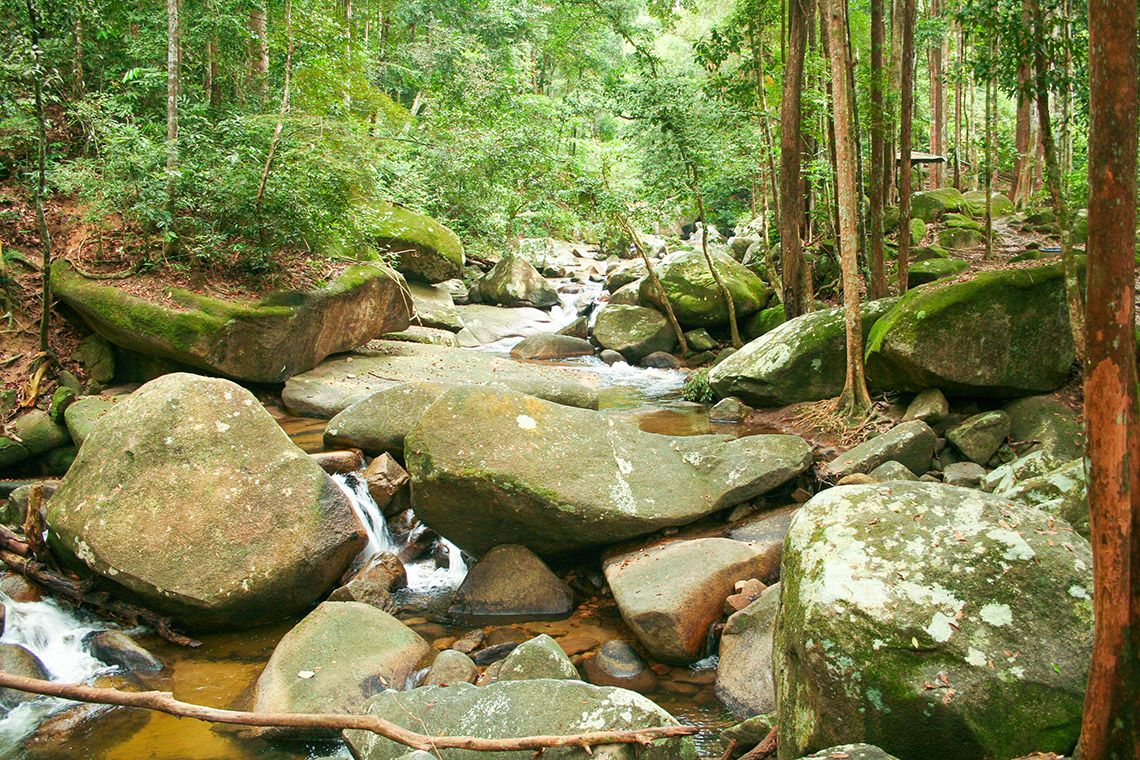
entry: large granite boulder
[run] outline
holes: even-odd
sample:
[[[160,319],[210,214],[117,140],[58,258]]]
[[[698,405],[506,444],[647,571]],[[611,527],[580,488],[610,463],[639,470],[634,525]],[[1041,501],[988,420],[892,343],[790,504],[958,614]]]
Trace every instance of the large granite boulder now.
[[[569,586],[552,572],[541,559],[524,546],[505,544],[492,548],[472,567],[452,599],[449,611],[450,616],[469,625],[505,624],[533,620],[556,620],[568,617],[573,610],[574,595]]]
[[[610,303],[598,312],[594,328],[593,337],[602,348],[618,352],[629,362],[636,363],[652,353],[660,351],[669,352],[677,345],[676,334],[663,314],[655,309],[639,306]]]
[[[728,308],[714,280],[703,254],[696,251],[681,251],[665,257],[655,269],[678,321],[689,328],[727,323],[729,317]],[[709,251],[718,273],[731,294],[738,321],[763,308],[768,302],[770,291],[758,276],[727,254]],[[646,277],[640,284],[640,297],[643,303],[661,306],[656,289]]]
[[[669,526],[685,524],[716,511],[752,499],[802,473],[811,463],[810,446],[793,436],[763,435],[734,439],[724,436],[673,437],[648,433],[614,418],[510,392],[470,386],[447,391],[423,413],[418,425],[405,437],[405,459],[412,482],[413,507],[423,522],[468,551],[480,553],[499,543],[521,543],[541,554],[613,542]]]
[[[509,307],[519,306],[548,307],[559,303],[559,296],[538,271],[526,260],[513,254],[507,254],[501,258],[480,281],[480,292],[485,301]]]
[[[935,221],[945,213],[952,212],[960,212],[966,209],[966,202],[961,192],[954,188],[946,187],[913,193],[911,199],[911,210],[912,218],[918,218],[928,223]]]
[[[931,284],[908,292],[871,330],[867,344],[867,371],[872,383],[884,389],[917,391],[934,386],[952,395],[1003,397],[1023,396],[1055,390],[1066,381],[1075,355],[1065,304],[1062,268],[1059,264],[1045,267],[985,272],[963,281]]]
[[[294,445],[251,393],[229,381],[174,373],[148,383],[97,422],[46,510],[51,545],[57,553],[114,583],[149,606],[193,630],[244,628],[293,615],[310,607],[332,587],[365,543],[364,531],[344,493],[310,456]]]
[[[780,406],[801,401],[812,401],[839,396],[843,388],[846,369],[846,341],[844,315],[841,307],[812,312],[783,323],[749,343],[710,370],[708,380],[718,397],[735,396],[753,406]],[[859,309],[864,340],[875,323],[895,305],[897,299],[882,299],[864,304]]]
[[[387,452],[402,460],[405,435],[415,425],[422,413],[447,389],[454,386],[448,383],[427,381],[400,384],[374,392],[340,412],[329,421],[323,437],[324,446],[330,450],[358,448],[372,457]]]
[[[380,263],[349,267],[344,274],[323,287],[307,291],[277,291],[256,302],[227,302],[171,287],[163,295],[172,305],[132,295],[103,281],[86,279],[64,261],[52,266],[52,288],[57,296],[75,310],[96,333],[118,346],[244,381],[275,383],[316,366],[328,355],[353,349],[382,334],[402,330],[409,325],[410,305],[405,296],[403,277]]]
[[[406,284],[412,300],[413,310],[410,321],[413,326],[441,329],[456,333],[465,326],[457,311],[452,294],[447,288],[441,285],[430,285],[414,281]]]
[[[603,567],[607,581],[625,621],[653,657],[659,660],[680,663],[690,663],[703,657],[709,629],[721,618],[724,602],[733,592],[736,582],[756,577],[762,573],[763,554],[748,544],[724,538],[713,537],[667,542],[615,553],[606,558]]]
[[[1093,635],[1092,556],[1088,542],[1069,532],[1063,521],[1039,509],[972,490],[932,483],[892,483],[831,488],[816,495],[796,514],[786,541],[776,636],[780,758],[792,758],[843,742],[870,742],[897,756],[915,760],[972,760],[1019,757],[1035,751],[1070,755],[1079,735]]]
[[[1011,424],[1009,435],[1019,453],[1025,454],[1041,450],[1058,459],[1069,460],[1083,457],[1085,449],[1085,439],[1083,426],[1075,413],[1055,399],[1045,396],[1021,398],[1005,405],[1002,410],[1009,416]]]
[[[456,336],[463,347],[475,347],[496,342],[510,337],[524,337],[553,329],[553,320],[549,312],[534,307],[522,306],[512,308],[482,304],[471,304],[455,307],[465,326]]]
[[[314,369],[288,379],[282,394],[282,400],[291,414],[328,419],[377,392],[405,383],[432,382],[451,383],[459,379],[466,383],[498,385],[560,403],[596,409],[598,404],[597,390],[589,385],[595,378],[594,374],[558,367],[546,367],[523,363],[474,351],[445,347],[389,341],[372,341],[369,350],[327,360]]]
[[[603,730],[621,730],[678,725],[677,721],[647,698],[626,689],[593,686],[580,681],[560,679],[531,679],[497,682],[483,687],[461,684],[445,687],[420,688],[404,692],[389,691],[367,700],[363,712],[388,720],[406,729],[430,735],[465,735],[496,739],[533,735],[567,735]],[[605,756],[610,760],[697,760],[696,748],[690,736],[653,742],[636,752],[631,744],[604,748]],[[408,748],[371,732],[350,729],[344,735],[354,757],[364,760],[393,760],[405,754]],[[440,749],[436,754],[443,760],[527,760],[534,751],[486,752],[467,749]],[[591,754],[579,746],[546,749],[544,754],[552,760],[588,760],[603,748],[594,748]]]
[[[434,219],[399,205],[377,200],[370,200],[359,210],[366,228],[372,233],[377,245],[396,254],[395,268],[410,279],[435,283],[462,276],[465,261],[462,246],[456,234]]]
[[[388,689],[404,689],[410,676],[429,653],[431,648],[419,635],[391,615],[370,605],[356,602],[325,602],[312,611],[281,639],[254,686],[252,711],[269,713],[355,713],[368,697]],[[266,728],[256,732],[263,737],[317,739],[338,738],[339,731],[308,728]]]

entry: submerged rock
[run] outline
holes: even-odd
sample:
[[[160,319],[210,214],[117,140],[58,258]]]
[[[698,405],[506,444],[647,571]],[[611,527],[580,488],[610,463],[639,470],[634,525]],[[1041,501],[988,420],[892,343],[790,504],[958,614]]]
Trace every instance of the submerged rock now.
[[[1086,541],[1066,531],[1062,521],[1036,508],[966,489],[925,482],[831,488],[816,495],[794,518],[786,543],[776,637],[780,758],[792,758],[843,742],[872,742],[895,755],[916,760],[977,760],[1042,752],[1071,753],[1079,734],[1093,633],[1091,551]]]
[[[499,543],[521,543],[542,554],[613,542],[670,526],[685,524],[716,511],[750,500],[802,473],[811,463],[810,446],[794,436],[763,435],[734,439],[724,436],[673,437],[646,433],[613,417],[567,407],[511,392],[468,386],[447,391],[425,411],[418,424],[405,439],[406,464],[413,483],[413,507],[423,522],[468,551],[479,553]]]
[[[659,685],[657,676],[632,645],[620,639],[614,639],[604,643],[596,655],[584,661],[584,669],[590,683],[599,686],[614,686],[645,694],[652,691]]]
[[[29,650],[21,645],[13,643],[0,642],[0,671],[13,675],[43,680],[51,680],[51,676],[39,658]],[[23,703],[38,698],[38,695],[9,688],[0,688],[0,713],[5,713]]]
[[[343,492],[310,456],[294,445],[251,393],[229,381],[179,373],[165,376],[144,386],[96,422],[76,460],[45,510],[53,550],[143,599],[144,604],[194,629],[244,628],[287,617],[311,606],[334,584],[366,542],[364,532]]]
[[[405,692],[386,692],[366,701],[363,712],[383,718],[410,730],[433,735],[463,734],[488,738],[506,738],[529,735],[564,735],[603,730],[625,730],[678,724],[674,718],[645,697],[625,689],[598,687],[574,680],[538,679],[496,682],[483,687],[461,684],[443,688],[423,688]],[[344,735],[354,756],[363,760],[390,760],[405,754],[407,747],[370,732],[349,730]],[[636,755],[641,760],[697,760],[696,748],[690,736],[650,743]],[[442,760],[526,760],[534,753],[530,750],[511,752],[482,752],[464,749],[444,749],[437,752]],[[543,754],[554,760],[588,760],[590,756],[582,747],[548,748]],[[604,750],[608,760],[632,760],[636,754],[632,745],[615,745]]]

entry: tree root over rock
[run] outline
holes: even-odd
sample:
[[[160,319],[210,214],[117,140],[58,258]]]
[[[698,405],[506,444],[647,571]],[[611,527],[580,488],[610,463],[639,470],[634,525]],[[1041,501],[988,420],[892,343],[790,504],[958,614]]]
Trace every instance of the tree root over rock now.
[[[373,715],[347,714],[261,713],[217,709],[179,701],[167,692],[129,692],[71,684],[62,684],[0,672],[0,687],[82,702],[140,708],[216,723],[263,727],[317,728],[335,730],[367,730],[412,748],[427,751],[455,748],[483,751],[543,750],[550,747],[579,746],[592,754],[590,747],[599,745],[630,744],[645,746],[658,739],[689,736],[700,730],[693,726],[671,726],[621,731],[599,731],[567,736],[535,736],[501,739],[460,736],[430,736],[413,732]]]

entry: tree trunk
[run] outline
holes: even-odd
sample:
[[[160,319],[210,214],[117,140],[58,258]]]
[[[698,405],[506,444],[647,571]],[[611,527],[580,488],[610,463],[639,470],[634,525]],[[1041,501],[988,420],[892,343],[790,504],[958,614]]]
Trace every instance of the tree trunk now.
[[[761,128],[766,155],[766,164],[769,177],[775,216],[779,217],[779,188],[774,156],[775,148],[769,124],[769,116],[766,103],[766,88],[764,80],[765,69],[763,59],[764,52],[763,37],[761,33],[760,39],[754,41],[753,47],[755,58],[755,66],[757,78],[757,89]],[[765,223],[765,238],[767,238],[767,227]]]
[[[883,92],[883,48],[885,32],[882,0],[871,0],[871,80],[870,103],[871,158],[869,193],[870,236],[868,298],[873,300],[885,297],[889,294],[885,271],[884,256],[883,219],[884,209],[883,176],[884,163],[883,158],[885,140]]]
[[[1013,171],[1014,177],[1010,192],[1010,199],[1019,209],[1029,194],[1026,189],[1022,176],[1024,168],[1029,156],[1031,133],[1031,117],[1032,99],[1027,93],[1029,82],[1032,75],[1032,59],[1027,55],[1021,62],[1017,71],[1018,92],[1015,131],[1015,150]],[[1022,11],[1021,24],[1023,29],[1029,30],[1032,20],[1028,4],[1030,0],[1022,0]]]
[[[943,156],[943,131],[944,117],[942,79],[942,39],[932,39],[927,51],[928,58],[930,110],[930,152],[934,155]],[[942,183],[942,164],[930,164],[928,179],[930,189],[939,188]],[[928,0],[928,13],[933,20],[942,15],[939,0]]]
[[[911,151],[914,92],[914,46],[915,0],[902,0],[901,30],[902,34],[900,124],[900,161],[899,172],[900,218],[897,242],[898,291],[900,296],[907,292],[909,272],[911,203],[912,188]]]
[[[1085,701],[1080,750],[1081,760],[1137,760],[1140,756],[1140,587],[1140,431],[1138,427],[1136,360],[1134,334],[1134,245],[1137,204],[1137,4],[1115,0],[1089,0],[1089,63],[1090,77],[1088,293],[1087,349],[1085,375],[1085,416],[1087,429],[1088,493],[1094,572],[1095,637]]]
[[[178,141],[178,102],[180,83],[180,51],[179,47],[180,27],[179,18],[180,0],[166,0],[166,7],[168,26],[167,51],[167,121],[166,146],[166,178],[165,199],[167,228],[164,232],[163,253],[165,257],[174,241],[176,187],[179,158]]]
[[[267,16],[265,7],[260,5],[254,7],[250,15],[250,27],[254,34],[254,38],[251,59],[251,76],[253,89],[262,103],[268,94],[269,49],[268,42]]]
[[[33,0],[26,0],[33,60],[32,74],[37,125],[37,173],[35,187],[35,201],[42,253],[41,270],[41,314],[39,334],[39,351],[45,354],[49,349],[48,339],[52,299],[50,282],[51,264],[51,241],[44,210],[44,202],[46,179],[46,118],[43,100],[43,68],[40,19]]]
[[[209,100],[209,107],[213,110],[221,109],[222,102],[222,85],[219,68],[216,35],[210,39],[207,45],[206,78],[206,88]]]
[[[860,297],[860,280],[857,261],[856,174],[855,144],[853,131],[854,111],[850,96],[849,70],[847,65],[848,43],[846,32],[846,0],[828,0],[826,7],[828,44],[832,83],[838,200],[839,226],[837,233],[841,260],[847,355],[846,383],[839,400],[838,412],[849,421],[864,418],[872,406],[864,374],[862,330],[859,313]]]
[[[985,105],[985,162],[984,170],[985,174],[984,183],[986,196],[985,201],[985,228],[986,250],[985,257],[988,261],[993,258],[992,204],[993,186],[993,169],[992,165],[994,113],[996,106],[996,81],[992,72],[987,75]],[[992,39],[989,45],[992,60],[994,56],[995,45]]]
[[[808,31],[814,11],[814,0],[788,0],[788,48],[781,106],[781,141],[780,216],[783,293],[783,304],[786,318],[791,319],[804,313],[811,294],[803,292],[803,273],[806,268],[803,258],[800,228],[804,207],[804,192],[801,165],[801,115],[804,68]]]
[[[955,101],[954,116],[955,122],[954,145],[953,183],[954,188],[960,191],[962,190],[961,174],[962,140],[962,123],[963,75],[965,59],[965,33],[960,21],[957,24],[958,34],[956,38],[957,44],[958,65],[955,76]]]
[[[711,275],[726,306],[729,316],[730,336],[734,348],[741,348],[743,344],[739,332],[734,301],[730,292],[723,280],[708,250],[708,225],[703,198],[703,194],[700,189],[698,169],[693,161],[689,161],[693,189],[696,195],[701,223],[701,240],[702,252]]]
[[[643,242],[633,225],[624,217],[619,215],[618,220],[620,225],[630,237],[631,241],[642,260],[647,270],[647,276],[664,311],[668,321],[678,340],[679,350],[682,355],[688,354],[689,348],[684,332],[677,319],[675,313],[662,284],[654,269]]]

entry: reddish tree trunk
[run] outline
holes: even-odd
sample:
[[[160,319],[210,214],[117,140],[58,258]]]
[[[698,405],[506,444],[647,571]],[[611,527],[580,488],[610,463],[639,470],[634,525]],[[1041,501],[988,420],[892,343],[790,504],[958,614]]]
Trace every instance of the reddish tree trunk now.
[[[883,0],[871,0],[871,82],[870,103],[871,159],[869,191],[870,238],[868,296],[872,300],[886,297],[889,293],[885,273],[883,227],[884,199],[883,185],[884,163],[883,157],[885,142],[883,90],[883,46],[885,35],[883,12]]]
[[[902,38],[900,123],[900,160],[899,175],[900,217],[898,237],[898,284],[899,296],[906,293],[909,274],[910,225],[911,215],[911,147],[913,114],[914,72],[914,44],[915,0],[903,0],[901,24]]]
[[[788,49],[781,107],[781,149],[780,208],[781,250],[783,265],[783,304],[786,317],[790,319],[804,313],[809,294],[804,294],[802,285],[804,265],[800,235],[800,225],[804,207],[804,193],[801,169],[801,108],[804,67],[808,31],[814,11],[814,0],[788,0]]]

